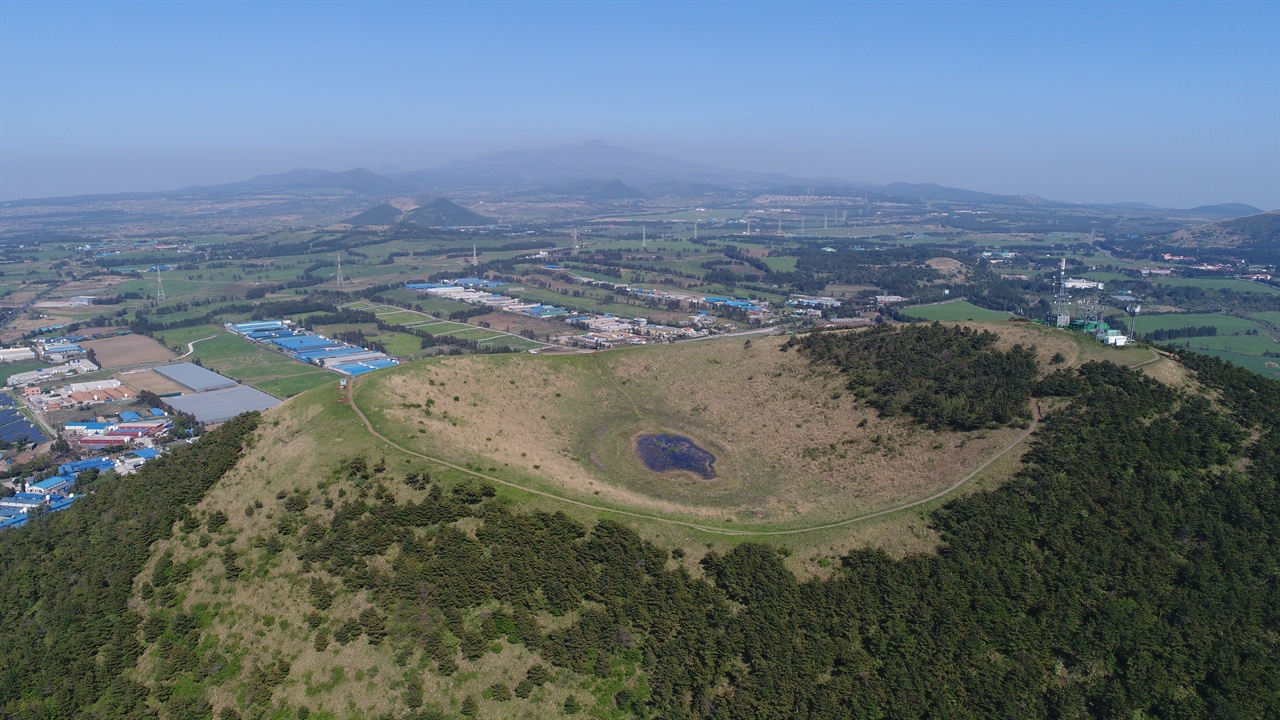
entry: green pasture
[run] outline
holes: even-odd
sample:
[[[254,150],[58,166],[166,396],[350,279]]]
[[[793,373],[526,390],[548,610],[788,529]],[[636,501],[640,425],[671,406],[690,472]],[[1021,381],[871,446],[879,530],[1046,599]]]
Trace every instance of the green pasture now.
[[[424,321],[423,324],[414,324],[412,329],[424,331],[431,334],[444,334],[460,331],[474,327],[465,323],[459,323],[451,321],[447,321],[431,320],[430,318],[420,317],[419,320]]]
[[[774,272],[791,272],[796,270],[797,262],[798,258],[792,257],[766,257],[761,260]]]
[[[49,367],[49,364],[36,360],[27,360],[0,364],[0,383],[2,383],[12,376],[18,374],[37,370],[45,367]]]
[[[420,306],[423,312],[440,317],[447,317],[453,312],[471,310],[473,307],[465,303],[427,296],[423,295],[420,299],[416,299],[412,301],[415,306]]]
[[[385,306],[372,310],[379,320],[391,324],[406,324],[421,321],[427,319],[422,313],[391,308]]]
[[[1220,314],[1199,313],[1201,314],[1167,314],[1139,315],[1137,319],[1137,330],[1144,334],[1160,329],[1168,330],[1189,327],[1212,326],[1218,329],[1219,336],[1241,334],[1251,330],[1260,330],[1261,326],[1255,320]],[[1203,338],[1189,338],[1194,341]]]
[[[1268,312],[1262,312],[1252,313],[1251,316],[1256,319],[1274,325],[1280,326],[1280,311],[1272,311]]]
[[[1280,353],[1280,344],[1265,336],[1258,335],[1254,336],[1236,335],[1222,336],[1213,336],[1177,339],[1171,342],[1189,344],[1192,349],[1214,350],[1243,355],[1255,355],[1260,356],[1265,352]],[[1140,323],[1138,327],[1139,332],[1144,332]]]
[[[331,382],[336,384],[339,377],[336,373],[318,369],[291,376],[257,382],[255,387],[279,398],[287,398]]]
[[[218,332],[207,326],[184,329],[189,332],[169,331],[162,335],[165,344],[174,345],[181,343],[183,353],[187,342],[207,337],[212,332],[217,332],[213,338],[196,343],[194,353],[187,360],[198,359],[204,367],[275,395],[285,397],[319,385],[335,376],[330,372],[298,361],[246,339],[225,331]]]
[[[1280,288],[1232,278],[1191,278],[1171,277],[1152,281],[1155,286],[1184,287],[1197,287],[1205,289],[1230,290],[1241,293],[1280,294]]]
[[[903,314],[931,321],[1004,321],[1014,316],[1011,313],[986,309],[963,300],[958,300],[931,305],[900,308]]]
[[[1280,368],[1271,365],[1280,365],[1280,358],[1268,357],[1249,354],[1243,354],[1222,350],[1191,348],[1195,351],[1206,355],[1210,355],[1270,379],[1280,381]]]

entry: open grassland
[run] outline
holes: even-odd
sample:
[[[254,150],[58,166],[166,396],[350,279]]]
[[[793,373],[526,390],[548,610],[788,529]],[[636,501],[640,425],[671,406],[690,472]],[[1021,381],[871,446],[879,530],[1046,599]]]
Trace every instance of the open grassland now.
[[[906,499],[925,497],[960,477],[1020,434],[1016,429],[962,433],[935,433],[921,430],[903,420],[884,420],[843,393],[843,378],[815,369],[795,354],[779,352],[780,339],[758,338],[749,346],[734,340],[556,358],[451,358],[403,367],[363,381],[357,399],[378,430],[405,447],[422,453],[493,470],[495,476],[594,504],[668,516],[726,528],[761,529],[815,525],[901,504]],[[716,479],[707,481],[676,473],[658,474],[645,469],[632,450],[636,435],[659,431],[685,435],[716,455]],[[1050,334],[1073,357],[1085,355],[1073,338]]]
[[[406,473],[431,472],[433,482],[447,487],[468,477],[393,451],[367,433],[334,384],[299,397],[267,414],[244,460],[211,489],[194,513],[202,518],[220,510],[229,520],[211,538],[205,531],[179,532],[155,545],[150,566],[140,575],[135,592],[155,573],[156,561],[170,551],[175,563],[189,563],[192,570],[178,602],[199,621],[205,638],[216,638],[228,658],[226,678],[288,658],[287,681],[276,687],[273,700],[310,709],[310,717],[370,717],[403,709],[402,692],[409,677],[419,680],[427,700],[456,718],[461,697],[476,695],[483,718],[556,717],[571,693],[588,709],[585,717],[612,717],[613,697],[623,684],[615,674],[598,677],[555,669],[552,680],[525,697],[496,702],[486,692],[496,682],[512,689],[538,659],[524,647],[500,639],[490,642],[478,658],[459,658],[457,671],[449,676],[427,670],[428,656],[407,665],[391,644],[373,644],[362,638],[350,643],[334,641],[318,649],[306,614],[314,608],[306,578],[315,574],[315,568],[305,569],[293,553],[263,554],[252,549],[274,535],[281,518],[280,497],[299,490],[310,493],[306,517],[327,521],[332,514],[320,501],[365,492],[335,470],[340,462],[360,454],[379,464],[371,479],[401,501],[423,501],[427,491],[410,489],[401,481]],[[325,614],[325,629],[331,633],[344,621],[354,621],[369,604],[363,592],[334,584],[338,588]],[[566,509],[573,518],[591,525],[595,517],[571,507],[556,507],[544,499],[507,489],[503,495],[525,512]],[[208,682],[209,699],[217,706],[236,705],[243,683]],[[223,545],[240,554],[244,570],[234,582],[225,577],[220,557]],[[576,618],[539,613],[536,620],[545,628],[566,626]],[[161,659],[149,651],[138,665],[142,677],[153,677]],[[477,522],[466,518],[455,525],[472,533]],[[467,620],[479,624],[483,609]],[[703,546],[689,566],[707,552]]]
[[[964,300],[957,300],[930,305],[902,308],[900,312],[913,317],[918,317],[926,320],[949,321],[1002,321],[1014,316],[1007,312],[991,310],[974,305]]]
[[[180,355],[187,352],[187,343],[217,336],[226,332],[222,327],[215,325],[201,325],[190,327],[173,329],[155,333],[156,339]]]

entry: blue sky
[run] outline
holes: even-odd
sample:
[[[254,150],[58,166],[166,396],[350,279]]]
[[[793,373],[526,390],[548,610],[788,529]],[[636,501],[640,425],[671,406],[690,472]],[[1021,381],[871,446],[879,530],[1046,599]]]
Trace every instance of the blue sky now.
[[[1234,201],[1280,209],[1280,2],[977,3],[525,2],[214,2],[69,3],[4,0],[0,4],[0,199],[167,188],[232,181],[304,166],[338,170],[386,165],[417,169],[504,150],[549,147],[592,139],[729,167],[870,182],[924,182],[1073,201],[1137,201],[1175,207]]]

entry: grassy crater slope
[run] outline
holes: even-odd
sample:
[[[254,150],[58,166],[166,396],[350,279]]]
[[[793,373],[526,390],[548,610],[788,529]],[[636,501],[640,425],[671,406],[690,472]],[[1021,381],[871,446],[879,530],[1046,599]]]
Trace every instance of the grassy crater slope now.
[[[1192,367],[1219,405],[1112,364],[1090,363],[1059,373],[1055,407],[1009,485],[951,501],[928,521],[946,538],[947,552],[894,559],[864,547],[841,556],[841,571],[800,581],[789,572],[779,548],[747,542],[699,557],[647,540],[629,526],[539,497],[497,488],[375,442],[334,386],[304,395],[267,415],[245,457],[153,548],[149,565],[132,583],[142,656],[133,675],[145,687],[144,702],[162,718],[215,717],[386,717],[395,719],[556,717],[575,707],[584,717],[605,718],[1264,717],[1280,689],[1274,658],[1280,629],[1275,478],[1280,466],[1280,429],[1273,413],[1280,387],[1201,357]]]
[[[814,363],[797,351],[782,352],[782,338],[759,337],[558,357],[503,356],[450,358],[408,365],[360,382],[356,401],[378,431],[408,450],[471,467],[499,479],[597,505],[725,527],[772,529],[812,526],[897,506],[945,488],[1019,437],[1017,426],[960,431],[924,429],[906,418],[887,417],[846,391],[846,378],[833,366]],[[1099,356],[1131,363],[1151,358],[1150,352],[1107,349],[1064,333],[1037,327],[998,326],[1000,349],[1036,345],[1043,366],[1058,352],[1070,366]],[[714,480],[680,472],[652,473],[634,452],[638,435],[661,432],[683,435],[716,456]]]

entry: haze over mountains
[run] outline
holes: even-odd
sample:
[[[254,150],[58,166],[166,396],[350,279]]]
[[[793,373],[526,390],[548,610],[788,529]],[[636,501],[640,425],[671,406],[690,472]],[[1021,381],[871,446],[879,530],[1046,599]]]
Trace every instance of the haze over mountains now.
[[[262,175],[239,182],[205,186],[200,185],[167,191],[16,200],[0,203],[0,207],[172,197],[220,197],[274,193],[301,195],[337,192],[386,199],[424,194],[481,193],[510,197],[563,196],[602,201],[652,197],[707,197],[748,192],[794,195],[864,196],[871,200],[898,197],[914,200],[1035,206],[1074,204],[1027,195],[1009,196],[924,183],[897,182],[885,185],[828,178],[799,178],[782,174],[723,168],[594,141],[548,149],[508,151],[429,169],[401,172],[386,167],[387,175],[361,168],[338,172],[315,169],[297,169],[281,174]],[[1256,207],[1234,203],[1187,209],[1199,215],[1227,218],[1262,212]],[[1137,203],[1114,203],[1115,207],[1138,208]]]

